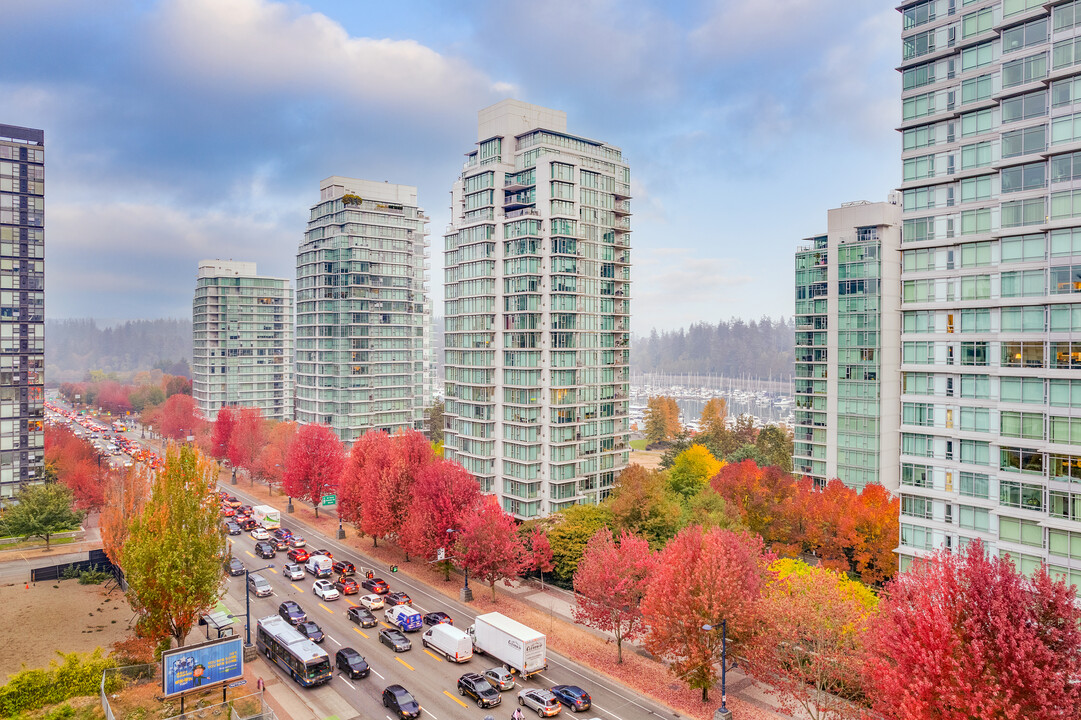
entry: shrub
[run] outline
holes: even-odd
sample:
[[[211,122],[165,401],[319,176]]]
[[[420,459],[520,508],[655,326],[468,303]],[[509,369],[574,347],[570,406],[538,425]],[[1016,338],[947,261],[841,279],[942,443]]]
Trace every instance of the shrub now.
[[[51,660],[49,669],[25,669],[11,676],[6,685],[0,687],[0,716],[9,717],[26,710],[33,710],[49,704],[59,703],[72,697],[96,695],[99,691],[103,670],[117,665],[114,660],[104,657],[100,648],[91,653],[63,653],[58,651],[62,661]],[[121,681],[117,678],[105,688],[108,693],[119,687]]]
[[[95,565],[79,574],[79,584],[87,585],[90,584],[99,584],[111,578],[112,574],[97,565]]]
[[[64,568],[61,573],[61,579],[64,580],[76,579],[80,578],[81,572],[74,564],[70,564]]]

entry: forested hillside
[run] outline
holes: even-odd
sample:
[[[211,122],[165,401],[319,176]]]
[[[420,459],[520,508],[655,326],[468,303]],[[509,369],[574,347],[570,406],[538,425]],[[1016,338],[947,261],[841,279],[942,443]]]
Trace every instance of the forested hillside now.
[[[81,381],[90,370],[120,373],[158,368],[169,374],[190,376],[189,366],[192,354],[192,322],[188,319],[162,319],[129,321],[112,327],[99,327],[95,319],[46,319],[46,381],[50,385],[68,381]]]
[[[789,320],[764,317],[759,320],[744,321],[740,319],[719,322],[715,325],[708,323],[695,324],[686,329],[658,332],[654,330],[649,336],[635,337],[631,343],[632,369],[637,372],[695,373],[740,377],[778,378],[791,376],[793,372],[794,340],[794,324]]]

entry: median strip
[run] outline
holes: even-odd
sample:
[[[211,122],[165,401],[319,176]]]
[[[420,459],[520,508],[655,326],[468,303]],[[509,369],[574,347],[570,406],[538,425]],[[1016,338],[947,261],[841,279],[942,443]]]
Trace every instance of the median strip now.
[[[453,695],[448,691],[444,690],[443,692],[446,696],[450,698],[456,702],[464,708],[468,708],[468,706],[461,700]]]
[[[395,659],[400,663],[413,672],[414,668],[400,658],[396,657]]]
[[[424,652],[434,659],[439,662],[442,662],[442,658],[439,657],[427,649],[424,649]]]
[[[254,559],[256,556],[252,553],[249,551],[245,550],[245,553]]]

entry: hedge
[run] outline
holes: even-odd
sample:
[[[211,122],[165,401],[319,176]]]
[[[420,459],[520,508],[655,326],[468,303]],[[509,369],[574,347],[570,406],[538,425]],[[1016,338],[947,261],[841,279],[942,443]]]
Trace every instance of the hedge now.
[[[26,669],[10,676],[6,685],[0,687],[0,717],[11,717],[23,711],[61,702],[74,696],[90,696],[98,694],[104,670],[117,666],[115,660],[103,656],[101,647],[90,653],[65,653],[58,651],[62,661],[51,660],[49,669]],[[107,693],[120,688],[121,679],[115,676],[105,689]]]

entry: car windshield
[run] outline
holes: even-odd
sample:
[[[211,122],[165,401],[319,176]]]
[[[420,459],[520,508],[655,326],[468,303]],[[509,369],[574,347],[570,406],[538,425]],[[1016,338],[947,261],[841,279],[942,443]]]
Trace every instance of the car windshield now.
[[[415,703],[413,696],[407,691],[402,691],[395,694],[398,701],[399,705],[405,705],[411,703]]]

